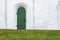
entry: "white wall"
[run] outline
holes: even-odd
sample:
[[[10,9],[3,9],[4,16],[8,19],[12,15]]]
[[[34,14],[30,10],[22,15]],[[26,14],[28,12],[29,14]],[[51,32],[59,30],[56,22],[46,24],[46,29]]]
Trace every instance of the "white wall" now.
[[[58,22],[57,15],[59,13],[56,13],[56,7],[58,3],[59,0],[48,0],[48,29],[58,29],[58,25],[57,20]]]
[[[17,14],[16,13],[17,9],[15,9],[21,6],[21,5],[25,7],[26,7],[26,12],[27,10],[26,15],[26,21],[27,19],[26,25],[26,29],[32,29],[33,27],[33,0],[7,0],[7,28],[10,29],[17,29],[16,24],[17,26]],[[25,6],[25,4],[26,4],[26,5]]]
[[[47,25],[48,17],[47,19],[48,7],[48,0],[35,0],[34,9],[34,29],[48,29]]]
[[[59,29],[58,24],[58,13],[56,12],[56,8],[59,0],[35,0],[34,9],[34,29],[45,29],[54,30]]]
[[[0,29],[2,29],[2,28],[5,29],[7,27],[7,29],[17,29],[16,25],[17,25],[17,15],[16,15],[16,11],[17,9],[16,8],[20,7],[22,5],[22,6],[24,6],[26,9],[27,10],[27,13],[26,13],[27,16],[26,16],[27,23],[26,23],[26,29],[37,29],[37,30],[41,30],[41,29],[50,29],[50,30],[54,30],[55,29],[56,30],[56,29],[60,29],[60,27],[59,27],[60,26],[60,21],[59,21],[59,18],[60,17],[59,14],[60,13],[59,10],[60,10],[58,6],[59,5],[59,0],[7,0],[6,4],[7,3],[7,6],[5,6],[5,0],[0,0]],[[33,6],[35,7],[33,8]],[[6,19],[6,17],[8,18]],[[7,26],[6,23],[7,23]],[[8,10],[6,11],[6,10]],[[6,15],[7,14],[7,16]],[[21,4],[21,5],[20,4]],[[22,4],[23,4],[23,5]],[[7,8],[6,8],[7,7]],[[7,20],[7,21],[6,21]],[[59,26],[58,25],[59,25]]]
[[[40,30],[40,29],[50,29],[50,30],[58,29],[59,27],[58,27],[58,13],[56,12],[56,8],[59,0],[13,0],[11,1],[11,0],[7,0],[7,10],[9,11],[7,12],[7,18],[8,20],[7,20],[7,27],[8,29],[16,29],[16,25],[18,24],[16,22],[17,22],[17,19],[16,19],[16,14],[15,14],[16,12],[14,13],[14,10],[13,11],[14,7],[16,4],[20,5],[20,4],[17,4],[21,2],[26,3],[28,5],[29,8],[27,9],[29,11],[27,12],[27,23],[26,23],[27,25],[26,25],[26,29],[39,29]],[[33,6],[35,7],[33,8]],[[33,10],[34,9],[34,10]],[[34,18],[33,18],[34,17]]]
[[[6,28],[5,25],[5,0],[0,0],[0,29],[5,29]]]
[[[57,17],[58,29],[60,29],[60,0],[59,0],[56,7],[57,15]]]

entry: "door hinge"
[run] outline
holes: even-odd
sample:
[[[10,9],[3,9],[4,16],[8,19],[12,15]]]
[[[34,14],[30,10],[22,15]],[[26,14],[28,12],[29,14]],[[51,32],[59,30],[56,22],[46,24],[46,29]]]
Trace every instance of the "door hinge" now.
[[[17,12],[16,14],[18,14]]]

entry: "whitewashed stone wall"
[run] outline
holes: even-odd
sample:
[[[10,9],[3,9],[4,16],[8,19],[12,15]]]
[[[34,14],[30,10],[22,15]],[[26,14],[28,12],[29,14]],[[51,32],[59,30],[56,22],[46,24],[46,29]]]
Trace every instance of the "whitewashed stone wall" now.
[[[56,30],[60,29],[60,20],[59,22],[60,18],[60,14],[59,16],[60,12],[60,10],[59,12],[60,8],[59,4],[60,4],[59,0],[5,0],[7,1],[3,0],[0,0],[0,29],[17,29],[16,24],[17,26],[17,14],[16,13],[18,8],[22,6],[25,7],[26,11],[27,11],[26,16],[27,14],[26,18],[27,22],[26,23],[26,27],[27,31],[29,29],[39,30],[43,29],[44,30],[49,30],[47,29],[52,30]]]
[[[0,0],[0,29],[5,29],[6,28],[5,25],[5,1],[4,0]]]
[[[48,0],[35,0],[34,7],[34,29],[48,29],[47,25],[48,17],[47,19],[48,7]]]
[[[49,0],[48,3],[48,29],[54,29],[54,30],[58,29],[58,16],[57,18],[58,14],[56,11],[56,8],[59,0]]]
[[[10,29],[16,29],[17,27],[16,28],[17,22],[17,16],[16,12],[18,8],[22,6],[25,7],[26,11],[27,11],[26,14],[26,21],[27,19],[26,25],[26,29],[32,29],[33,27],[33,0],[14,0],[10,1],[12,0],[7,0],[7,28]]]

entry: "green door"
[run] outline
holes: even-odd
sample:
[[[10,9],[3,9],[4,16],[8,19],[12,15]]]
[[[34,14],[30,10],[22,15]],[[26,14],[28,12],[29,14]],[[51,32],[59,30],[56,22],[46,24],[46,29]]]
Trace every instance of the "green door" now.
[[[24,7],[20,7],[19,9],[18,7],[17,14],[17,29],[20,30],[25,30],[26,28],[26,9]]]

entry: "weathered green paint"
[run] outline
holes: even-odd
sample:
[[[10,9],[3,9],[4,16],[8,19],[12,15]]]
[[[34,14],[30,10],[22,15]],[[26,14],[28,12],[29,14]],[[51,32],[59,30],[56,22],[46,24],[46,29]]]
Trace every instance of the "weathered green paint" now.
[[[17,29],[20,30],[25,30],[26,28],[26,11],[24,7],[20,7],[19,9],[18,7],[17,14]]]

